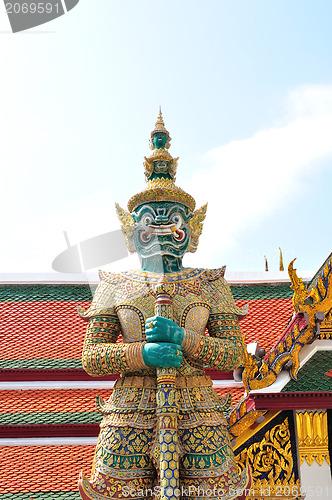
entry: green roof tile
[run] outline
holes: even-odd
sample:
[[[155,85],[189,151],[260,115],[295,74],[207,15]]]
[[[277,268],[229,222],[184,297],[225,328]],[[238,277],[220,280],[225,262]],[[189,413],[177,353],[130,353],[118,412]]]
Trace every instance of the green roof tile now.
[[[0,287],[0,302],[6,302],[43,301],[92,301],[92,294],[89,285],[4,285]],[[93,292],[96,288],[95,286],[91,288]]]
[[[0,360],[0,370],[25,369],[35,370],[38,369],[49,369],[53,370],[68,369],[82,369],[82,364],[81,359],[34,359],[12,360]]]
[[[23,493],[19,492],[13,493],[0,493],[0,500],[30,500],[31,498],[35,500],[82,500],[78,491],[58,491],[56,492],[37,492]]]
[[[31,413],[12,413],[0,414],[0,426],[9,425],[33,425],[62,424],[83,424],[90,423],[88,424],[100,423],[102,418],[101,414],[97,412],[44,412],[38,413],[35,412]]]
[[[4,285],[0,286],[0,302],[49,301],[91,301],[96,286],[91,287],[85,284],[83,285]],[[281,284],[263,285],[230,285],[234,298],[240,300],[253,300],[291,298],[293,294],[289,284]]]
[[[231,289],[233,296],[235,300],[252,300],[275,299],[283,299],[292,298],[293,294],[293,291],[290,287],[290,283],[286,284],[260,285],[231,285]]]
[[[290,381],[281,392],[309,392],[332,391],[332,377],[325,375],[325,374],[332,369],[332,351],[319,351],[314,354],[298,372],[298,381]]]

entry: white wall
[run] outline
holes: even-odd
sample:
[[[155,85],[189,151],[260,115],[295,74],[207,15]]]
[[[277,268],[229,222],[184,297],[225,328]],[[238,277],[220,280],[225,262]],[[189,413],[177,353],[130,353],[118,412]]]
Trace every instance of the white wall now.
[[[330,468],[325,459],[321,467],[315,460],[310,467],[304,459],[304,461],[300,468],[301,480],[301,488],[304,493],[306,492],[306,500],[332,500],[332,484]]]

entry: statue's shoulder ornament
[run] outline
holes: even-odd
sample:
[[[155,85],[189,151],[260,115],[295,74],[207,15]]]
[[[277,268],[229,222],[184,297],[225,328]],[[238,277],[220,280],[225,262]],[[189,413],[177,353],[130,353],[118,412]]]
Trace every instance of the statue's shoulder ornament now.
[[[127,279],[126,278],[122,273],[113,273],[101,270],[99,271],[100,283],[104,282],[106,284],[110,285],[117,286]]]
[[[223,266],[223,267],[215,269],[205,269],[203,273],[202,274],[202,279],[203,279],[207,281],[212,282],[224,277],[226,266]]]
[[[241,308],[236,305],[229,285],[224,277],[226,269],[226,265],[217,269],[206,269],[202,275],[201,279],[205,280],[207,286],[209,290],[209,299],[208,301],[211,307],[211,314],[229,313],[236,314],[241,319],[248,313],[248,306]]]
[[[99,271],[100,281],[94,294],[92,302],[89,308],[85,310],[79,306],[78,313],[83,319],[88,320],[95,316],[104,316],[115,315],[116,295],[116,290],[121,287],[122,284],[125,279],[120,274],[105,272],[107,271]]]

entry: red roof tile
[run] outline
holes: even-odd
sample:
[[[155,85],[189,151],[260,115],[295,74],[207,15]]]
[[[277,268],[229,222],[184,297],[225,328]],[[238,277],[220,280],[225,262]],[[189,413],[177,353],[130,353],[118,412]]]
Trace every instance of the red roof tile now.
[[[86,324],[77,314],[77,306],[88,307],[89,302],[65,301],[28,301],[24,302],[10,302],[0,303],[1,332],[0,337],[2,344],[2,359],[80,359],[82,346],[85,334]],[[246,335],[246,343],[258,340],[260,346],[268,350],[275,344],[290,319],[292,312],[292,306],[291,299],[265,299],[249,301],[249,312],[247,316],[241,321],[242,332]],[[248,302],[242,300],[236,303],[242,307]]]
[[[231,388],[215,388],[215,390],[220,397],[223,397],[229,393],[231,394],[231,405],[232,407],[236,405],[244,396],[245,389],[242,387],[237,388],[239,387],[233,388],[235,387]]]
[[[0,339],[2,348],[1,359],[32,359],[36,358],[65,359],[80,358],[86,328],[86,324],[79,316],[77,312],[77,306],[88,307],[89,302],[59,301],[42,301],[36,302],[8,302],[0,303],[1,332]]]
[[[61,390],[8,390],[0,391],[0,414],[17,413],[56,412],[87,412],[91,413],[96,411],[95,400],[97,394],[106,400],[112,395],[112,389],[63,389]],[[222,397],[229,393],[232,395],[232,406],[236,404],[243,396],[244,392],[244,388],[218,388],[214,390]]]
[[[249,301],[249,310],[247,315],[240,323],[242,332],[245,336],[245,343],[248,344],[257,340],[260,348],[264,348],[267,352],[279,339],[284,329],[287,325],[291,318],[293,311],[292,303],[291,299],[268,299]],[[239,306],[243,307],[248,301],[236,301]]]
[[[63,389],[61,390],[26,390],[22,391],[16,390],[8,390],[0,391],[0,414],[15,413],[52,412],[96,412],[95,399],[98,395],[107,400],[112,393],[112,389]]]

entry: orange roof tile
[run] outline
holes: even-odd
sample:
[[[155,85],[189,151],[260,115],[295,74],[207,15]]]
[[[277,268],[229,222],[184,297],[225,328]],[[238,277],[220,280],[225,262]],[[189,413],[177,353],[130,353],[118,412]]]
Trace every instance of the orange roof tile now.
[[[88,476],[93,458],[95,446],[90,445],[88,446],[42,446],[20,447],[0,447],[1,478],[0,479],[0,493],[19,492],[58,491],[69,491],[78,490],[77,484],[80,471],[83,470]]]
[[[93,412],[97,411],[95,405],[95,398],[98,395],[107,400],[112,393],[112,389],[63,389],[59,390],[8,390],[0,391],[0,414],[15,413],[54,412]]]
[[[10,360],[31,359],[67,359],[80,359],[82,346],[86,328],[86,324],[79,316],[77,312],[77,305],[88,308],[89,302],[69,301],[26,301],[24,302],[8,302],[0,303],[0,314],[1,328],[0,339],[2,343],[1,359]],[[241,328],[246,337],[246,344],[258,340],[260,346],[268,351],[276,342],[290,319],[293,310],[291,299],[283,299],[241,300],[235,301],[241,307],[249,302],[249,313],[241,322]]]
[[[29,359],[38,358],[61,359],[80,359],[86,327],[86,323],[79,316],[77,312],[77,306],[88,307],[89,302],[59,301],[28,301],[24,302],[8,302],[0,303],[1,333],[2,359]]]
[[[54,412],[87,412],[91,413],[96,411],[95,400],[97,394],[106,400],[112,395],[112,389],[62,389],[60,390],[8,390],[0,391],[0,397],[1,403],[0,410],[0,414],[17,413]],[[229,393],[232,395],[232,405],[235,405],[243,396],[244,392],[244,388],[215,388],[218,395],[222,397]]]
[[[244,396],[245,391],[244,387],[233,387],[231,388],[215,388],[215,390],[220,397],[223,397],[229,393],[231,394],[231,405],[232,407],[236,405]]]

